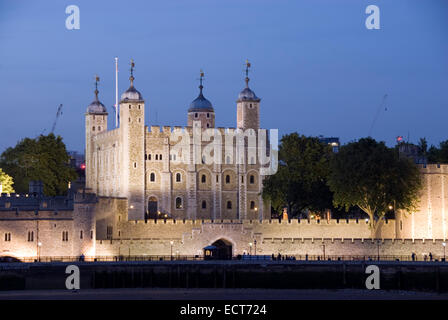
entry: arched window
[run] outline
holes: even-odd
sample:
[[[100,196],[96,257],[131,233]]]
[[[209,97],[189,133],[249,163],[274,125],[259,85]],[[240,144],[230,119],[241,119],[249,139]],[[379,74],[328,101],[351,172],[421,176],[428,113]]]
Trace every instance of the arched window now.
[[[182,199],[181,197],[177,197],[175,201],[176,209],[182,209],[183,205],[182,204]]]
[[[226,164],[230,164],[230,158],[228,155],[226,158]]]
[[[150,180],[151,182],[155,182],[155,174],[153,171],[150,175]]]
[[[256,202],[252,201],[250,203],[250,209],[253,210],[255,209],[255,203]]]
[[[155,160],[158,160],[158,154],[155,155]]]
[[[231,201],[227,201],[227,209],[232,209],[232,202]]]
[[[92,129],[92,131],[95,131],[95,126],[93,126]]]
[[[255,179],[254,175],[250,175],[250,184],[254,184],[255,180]]]
[[[181,182],[181,174],[180,173],[176,173],[176,182]]]
[[[226,184],[229,184],[230,182],[230,175],[226,175],[225,182],[226,180]]]
[[[202,202],[202,209],[206,209],[207,205],[206,206],[206,202],[204,199]]]
[[[206,175],[203,174],[201,177],[201,183],[206,183]]]

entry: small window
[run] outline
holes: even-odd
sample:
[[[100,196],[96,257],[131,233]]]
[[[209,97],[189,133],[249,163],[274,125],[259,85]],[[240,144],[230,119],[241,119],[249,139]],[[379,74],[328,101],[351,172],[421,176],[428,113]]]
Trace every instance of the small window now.
[[[131,105],[129,105],[129,110],[131,110]]]
[[[112,239],[113,231],[113,227],[111,226],[107,226],[106,231],[106,239],[110,239],[108,240]]]
[[[228,155],[226,158],[226,164],[230,164],[230,158]]]
[[[254,175],[250,175],[250,184],[254,184],[255,180],[255,179]]]
[[[101,131],[101,126],[99,126],[98,129],[98,131]]]
[[[176,182],[181,182],[181,174],[180,173],[176,173]]]
[[[182,209],[183,205],[182,207],[182,199],[181,197],[177,197],[175,201],[176,209]]]
[[[134,162],[134,168],[137,168],[137,164],[138,163]]]
[[[62,240],[63,242],[67,242],[68,240],[68,231],[63,231],[62,234]]]
[[[5,233],[5,239],[4,237],[5,241],[10,242],[11,240],[11,233]]]
[[[207,123],[206,127],[209,128],[209,123]]]
[[[83,232],[81,229],[80,234],[80,239],[83,239]]]
[[[148,160],[151,160],[151,154],[148,154]]]
[[[141,108],[141,106],[139,104],[138,107],[139,111]]]
[[[230,176],[228,175],[227,174],[225,180],[227,185],[228,184],[230,183]]]
[[[151,182],[155,182],[155,174],[153,171],[150,175],[150,180]]]
[[[91,230],[90,233],[90,238],[93,239],[93,230]]]
[[[33,231],[29,231],[28,234],[28,242],[33,242],[34,240],[34,233]]]
[[[162,160],[162,154],[159,155],[159,160]]]
[[[207,118],[210,118],[210,114],[208,112],[207,114]]]
[[[242,176],[241,179],[241,183],[244,183],[244,176]]]
[[[250,209],[253,210],[255,209],[255,203],[256,202],[252,201],[250,203]]]
[[[147,154],[145,154],[145,160],[147,160],[148,156],[147,158]]]
[[[206,209],[207,205],[205,200],[203,200],[202,203],[202,209]]]
[[[227,209],[232,209],[232,202],[231,201],[227,201]]]
[[[201,183],[206,183],[206,175],[203,174],[201,177]]]
[[[218,184],[219,180],[219,175],[216,175],[216,181]]]
[[[155,155],[155,160],[158,160],[158,154]]]
[[[95,131],[95,126],[93,126],[92,129],[92,131]]]
[[[195,118],[198,118],[198,113],[195,113]]]

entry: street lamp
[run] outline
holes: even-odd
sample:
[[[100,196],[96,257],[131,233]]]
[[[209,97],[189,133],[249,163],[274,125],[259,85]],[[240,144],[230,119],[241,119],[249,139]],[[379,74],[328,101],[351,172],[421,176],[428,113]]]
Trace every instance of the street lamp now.
[[[40,248],[42,245],[41,241],[40,243],[39,241],[37,245],[38,245],[38,260],[40,263]]]
[[[444,242],[442,243],[444,250],[444,262],[446,258],[446,242]]]
[[[173,260],[173,254],[172,253],[174,241],[170,241],[170,259]]]
[[[377,259],[379,262],[380,258],[380,244],[381,244],[380,240],[377,240]]]
[[[249,243],[250,251],[249,255],[251,255],[252,249],[252,247],[253,243],[251,242]]]

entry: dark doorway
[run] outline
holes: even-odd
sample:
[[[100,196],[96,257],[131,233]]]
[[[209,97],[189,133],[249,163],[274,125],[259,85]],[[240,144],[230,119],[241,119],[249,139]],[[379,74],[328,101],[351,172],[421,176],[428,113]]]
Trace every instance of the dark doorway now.
[[[148,203],[148,217],[151,219],[157,219],[158,217],[158,203],[156,198],[154,197],[150,197]]]
[[[232,245],[229,241],[222,239],[218,239],[220,240],[215,241],[212,245],[204,248],[204,257],[205,259],[216,260],[231,260],[232,258]]]

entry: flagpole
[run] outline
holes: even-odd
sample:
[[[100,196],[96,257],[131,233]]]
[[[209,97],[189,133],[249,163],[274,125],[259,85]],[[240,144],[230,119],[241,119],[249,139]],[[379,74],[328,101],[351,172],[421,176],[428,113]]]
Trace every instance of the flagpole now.
[[[115,84],[115,126],[117,129],[118,125],[118,87],[118,57],[115,57],[115,68],[116,66],[115,75],[116,79]]]

